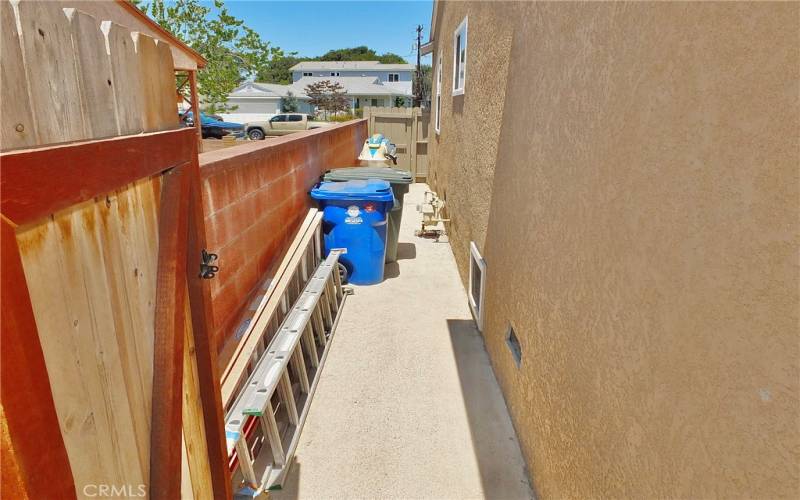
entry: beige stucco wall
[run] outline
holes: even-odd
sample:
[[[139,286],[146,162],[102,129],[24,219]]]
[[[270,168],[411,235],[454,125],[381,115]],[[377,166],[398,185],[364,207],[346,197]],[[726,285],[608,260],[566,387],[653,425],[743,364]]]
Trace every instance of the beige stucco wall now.
[[[439,165],[432,167],[429,181],[448,205],[448,215],[452,220],[448,228],[454,253],[462,279],[467,279],[469,252],[469,241],[474,240],[482,250],[486,235],[494,171],[505,99],[502,85],[508,78],[512,26],[507,25],[506,10],[491,2],[455,2],[440,10],[436,20],[438,47],[442,47],[442,125],[440,134],[435,133],[432,112],[429,133],[429,154]],[[469,14],[468,61],[468,95],[452,96],[453,76],[453,31]],[[433,55],[434,98],[436,90],[436,64],[439,52]],[[472,37],[473,32],[481,35]]]
[[[494,15],[505,20],[481,32],[470,10],[470,48],[499,34],[513,33],[507,81],[494,80],[494,93],[506,93],[495,159],[482,159],[494,172],[475,174],[479,161],[465,167],[454,151],[486,138],[464,128],[464,122],[482,120],[471,101],[486,99],[488,84],[469,75],[461,116],[444,113],[441,141],[431,148],[432,177],[447,191],[451,214],[463,222],[450,233],[457,257],[473,235],[486,236],[482,246],[487,265],[485,341],[522,444],[534,486],[541,498],[775,498],[800,496],[800,275],[798,265],[800,226],[800,4],[648,4],[514,3],[493,6]],[[437,44],[446,39],[472,4],[439,4]],[[492,182],[488,224],[473,211],[483,195],[468,188],[473,174],[480,183]],[[513,325],[524,349],[521,367],[517,369],[504,342],[508,324]],[[509,57],[500,43],[499,60]]]

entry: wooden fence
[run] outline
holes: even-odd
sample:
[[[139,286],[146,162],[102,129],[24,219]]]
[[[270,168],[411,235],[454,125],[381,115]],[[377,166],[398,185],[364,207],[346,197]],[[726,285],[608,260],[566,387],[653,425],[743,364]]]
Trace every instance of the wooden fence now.
[[[178,128],[172,53],[168,44],[65,7],[69,3],[0,0],[2,51],[2,97],[0,207],[2,214],[2,430],[3,462],[2,493],[3,498],[70,498],[102,495],[101,487],[120,496],[140,496],[145,491],[152,498],[230,497],[230,481],[224,441],[216,355],[207,330],[210,320],[208,281],[199,278],[200,256],[205,244],[195,129]]]
[[[427,178],[428,166],[428,137],[429,113],[423,111],[419,108],[391,107],[365,107],[363,116],[368,120],[369,134],[381,133],[397,145],[398,167],[410,171],[417,180],[423,181]]]

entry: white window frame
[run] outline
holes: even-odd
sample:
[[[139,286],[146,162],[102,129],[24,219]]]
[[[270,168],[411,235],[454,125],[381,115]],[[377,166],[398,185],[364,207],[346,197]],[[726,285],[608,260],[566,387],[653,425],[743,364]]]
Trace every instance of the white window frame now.
[[[434,104],[435,108],[435,131],[437,135],[440,134],[441,126],[441,115],[442,73],[442,56],[439,52],[437,60],[437,69],[436,92],[435,100]]]
[[[453,34],[453,50],[454,54],[453,61],[453,95],[463,95],[465,90],[465,86],[467,78],[467,61],[468,39],[468,17],[465,17]],[[461,34],[461,49],[463,52],[463,61],[458,64],[459,55],[457,48],[457,41]],[[457,70],[459,67],[463,69],[463,80],[459,80]]]
[[[399,82],[399,73],[388,73],[388,81],[393,83],[395,82]],[[394,81],[392,78],[394,75]]]
[[[313,76],[313,73],[311,72],[303,72],[302,75],[304,77],[309,76]]]
[[[470,241],[470,259],[468,289],[467,292],[469,305],[471,309],[479,331],[483,332],[484,322],[484,305],[486,277],[486,263],[482,257],[474,241]],[[473,282],[475,278],[473,271],[474,266],[478,267],[480,271],[480,285],[479,283],[480,296],[476,302],[473,296]]]
[[[330,72],[330,76],[335,77],[336,77],[340,76],[340,72]]]

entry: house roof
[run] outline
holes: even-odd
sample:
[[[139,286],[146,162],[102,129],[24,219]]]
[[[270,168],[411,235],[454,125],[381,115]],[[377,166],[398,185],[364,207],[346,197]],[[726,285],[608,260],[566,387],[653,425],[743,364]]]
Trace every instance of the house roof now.
[[[377,61],[305,61],[297,64],[290,68],[293,71],[300,71],[304,70],[308,71],[319,70],[323,71],[332,70],[349,70],[353,71],[364,70],[381,71],[385,70],[406,71],[414,71],[414,65],[410,64],[384,64]]]
[[[256,82],[247,82],[241,85],[232,92],[229,97],[234,98],[243,98],[254,97],[275,99],[285,97],[290,90],[296,98],[307,99],[305,89],[308,84],[326,80],[341,84],[345,89],[346,94],[351,95],[386,96],[410,96],[410,82],[406,82],[408,89],[402,88],[393,84],[383,85],[378,77],[304,77],[289,85],[284,85]]]
[[[285,85],[271,84],[266,83],[246,82],[235,89],[228,97],[252,97],[271,98],[278,99],[286,96],[289,86]]]

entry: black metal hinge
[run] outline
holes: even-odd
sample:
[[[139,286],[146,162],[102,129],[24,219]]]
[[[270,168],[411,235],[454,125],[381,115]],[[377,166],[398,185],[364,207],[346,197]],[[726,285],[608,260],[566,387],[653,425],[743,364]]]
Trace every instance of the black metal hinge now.
[[[203,248],[201,257],[200,272],[199,276],[204,279],[209,279],[214,278],[219,269],[219,267],[211,264],[218,259],[218,255],[213,253],[209,253]]]

